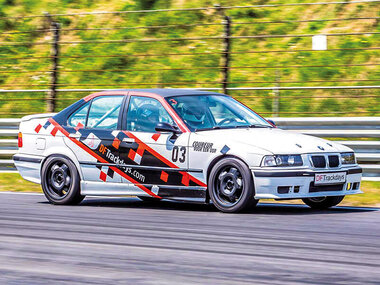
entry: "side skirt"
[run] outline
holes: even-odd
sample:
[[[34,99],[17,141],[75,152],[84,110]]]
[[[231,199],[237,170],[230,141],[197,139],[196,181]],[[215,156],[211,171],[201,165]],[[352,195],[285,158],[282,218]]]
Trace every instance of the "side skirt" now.
[[[137,196],[141,196],[152,197],[137,186],[133,184],[105,182],[89,181],[81,181],[81,194],[84,195],[109,196],[116,195]],[[206,194],[206,188],[197,186],[193,187],[183,186],[170,186],[172,187],[164,186],[150,185],[144,184],[145,187],[152,187],[151,191],[163,198],[168,198],[173,199],[178,198],[182,200],[192,199],[197,200],[205,200]]]

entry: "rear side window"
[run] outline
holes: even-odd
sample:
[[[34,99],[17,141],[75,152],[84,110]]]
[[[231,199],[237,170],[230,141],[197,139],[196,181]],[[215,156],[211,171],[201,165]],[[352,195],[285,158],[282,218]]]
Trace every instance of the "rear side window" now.
[[[79,124],[81,124],[84,126],[85,126],[87,117],[88,110],[89,108],[90,102],[87,103],[76,111],[69,117],[68,122],[68,126],[75,127]]]
[[[119,115],[124,96],[102,96],[93,99],[90,109],[89,113],[86,127],[90,128],[113,129],[117,129]]]

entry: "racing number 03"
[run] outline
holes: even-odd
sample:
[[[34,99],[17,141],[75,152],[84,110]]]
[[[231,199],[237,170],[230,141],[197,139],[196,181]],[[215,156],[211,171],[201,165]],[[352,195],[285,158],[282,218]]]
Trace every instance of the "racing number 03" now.
[[[183,146],[179,148],[178,146],[174,146],[172,152],[172,161],[175,162],[178,160],[178,161],[182,163],[185,162],[186,156],[186,147]]]

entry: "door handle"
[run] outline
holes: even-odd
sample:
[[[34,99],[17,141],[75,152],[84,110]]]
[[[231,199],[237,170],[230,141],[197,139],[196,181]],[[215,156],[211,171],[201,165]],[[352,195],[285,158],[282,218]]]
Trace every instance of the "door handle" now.
[[[133,138],[123,138],[123,140],[122,141],[128,144],[132,144],[135,143],[135,139]]]

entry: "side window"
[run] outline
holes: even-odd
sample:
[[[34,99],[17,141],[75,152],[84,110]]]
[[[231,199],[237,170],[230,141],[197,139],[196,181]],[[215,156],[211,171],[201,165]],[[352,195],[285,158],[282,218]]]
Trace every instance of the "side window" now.
[[[80,123],[85,127],[87,115],[90,102],[89,102],[87,103],[76,111],[69,117],[68,122],[68,126],[75,127]]]
[[[156,132],[155,128],[158,122],[165,122],[174,125],[174,122],[169,114],[158,100],[146,97],[132,96],[130,100],[128,109],[127,118],[127,130],[131,131],[150,132]]]
[[[91,128],[113,129],[117,129],[118,120],[120,111],[124,96],[102,96],[93,99],[90,109],[89,113],[86,127]]]

